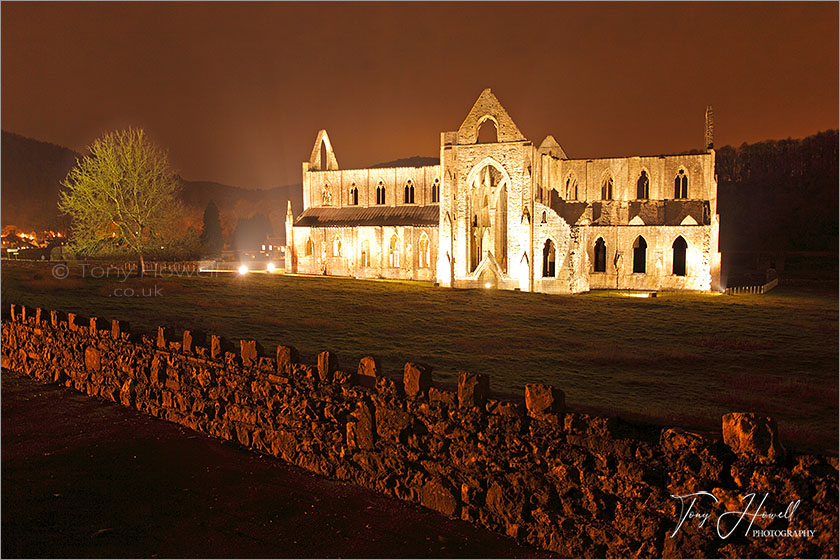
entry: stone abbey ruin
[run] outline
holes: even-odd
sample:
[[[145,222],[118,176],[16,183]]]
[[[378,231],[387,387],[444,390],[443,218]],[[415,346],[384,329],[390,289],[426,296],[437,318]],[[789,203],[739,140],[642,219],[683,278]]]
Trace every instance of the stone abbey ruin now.
[[[433,281],[448,287],[490,287],[552,293],[577,293],[595,289],[719,291],[720,285],[719,223],[715,163],[708,111],[704,153],[569,160],[559,143],[550,135],[537,147],[525,138],[490,89],[484,89],[458,130],[441,133],[440,164],[421,167],[341,169],[325,129],[319,132],[309,161],[303,163],[303,212],[295,218],[289,206],[286,227],[286,272]],[[490,127],[496,136],[488,142],[482,141],[482,127]]]

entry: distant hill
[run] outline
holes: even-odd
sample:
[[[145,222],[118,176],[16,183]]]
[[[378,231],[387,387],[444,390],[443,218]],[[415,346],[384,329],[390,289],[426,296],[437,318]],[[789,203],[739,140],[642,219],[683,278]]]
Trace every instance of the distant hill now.
[[[0,148],[2,157],[2,190],[0,191],[2,212],[2,225],[17,225],[27,231],[33,230],[66,229],[66,220],[57,209],[59,184],[74,165],[79,154],[65,147],[35,140],[2,130],[2,143]]]
[[[16,225],[26,231],[56,229],[66,230],[68,222],[57,208],[61,182],[81,155],[67,148],[2,131],[2,214],[2,225]],[[218,207],[226,236],[230,237],[239,219],[253,218],[257,213],[268,217],[272,230],[269,234],[285,237],[284,229],[287,201],[291,200],[294,210],[299,213],[302,208],[302,190],[300,184],[264,189],[248,189],[207,181],[192,181],[183,179],[182,197],[192,224],[199,230],[204,209],[209,201],[213,199]]]
[[[439,157],[425,157],[416,155],[408,158],[403,158],[388,162],[373,165],[369,168],[380,168],[403,167],[421,167],[439,165],[440,161]]]

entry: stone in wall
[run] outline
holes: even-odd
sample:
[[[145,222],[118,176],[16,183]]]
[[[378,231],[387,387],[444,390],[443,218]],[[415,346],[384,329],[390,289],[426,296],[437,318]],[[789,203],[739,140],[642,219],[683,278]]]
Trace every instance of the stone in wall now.
[[[258,355],[257,344],[255,340],[240,340],[240,357],[242,361],[242,365],[245,367],[251,367],[255,365],[258,359]]]
[[[420,491],[420,502],[423,506],[437,511],[448,516],[452,516],[456,513],[457,507],[457,502],[453,493],[440,479],[433,479],[423,485]]]
[[[317,361],[317,368],[320,381],[324,383],[329,383],[333,381],[334,372],[338,369],[338,361],[337,357],[333,352],[325,351],[318,354]]]
[[[358,369],[358,375],[375,378],[381,376],[381,370],[378,361],[372,356],[366,356],[361,358]]]
[[[432,383],[432,369],[428,366],[421,364],[408,362],[404,368],[404,375],[403,379],[405,394],[410,397],[414,397],[426,395]]]
[[[486,404],[489,393],[489,376],[463,371],[459,373],[458,390],[458,401],[460,406],[465,407],[478,407],[483,408]]]
[[[88,346],[85,350],[85,364],[88,371],[99,371],[101,367],[100,353],[98,349],[92,346]]]
[[[562,414],[565,410],[565,394],[564,392],[549,385],[541,384],[527,384],[525,390],[526,408],[530,416],[538,418],[553,414]]]
[[[281,345],[277,347],[276,356],[276,370],[278,375],[290,375],[294,366],[299,360],[299,355],[297,349],[291,346],[283,346]]]
[[[352,420],[347,423],[347,444],[351,449],[355,448],[365,450],[373,449],[375,441],[376,433],[374,422],[374,415],[368,402],[363,401],[358,404],[356,409],[351,416]]]
[[[762,462],[776,462],[784,456],[785,451],[778,438],[778,429],[773,418],[762,416],[752,413],[730,413],[722,416],[722,431],[724,442],[737,454],[747,455]]]

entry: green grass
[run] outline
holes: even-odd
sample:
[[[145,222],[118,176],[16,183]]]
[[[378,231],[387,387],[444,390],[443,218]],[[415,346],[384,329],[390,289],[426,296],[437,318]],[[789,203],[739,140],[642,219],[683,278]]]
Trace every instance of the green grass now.
[[[836,290],[810,291],[781,287],[766,295],[667,294],[648,299],[627,298],[608,293],[567,296],[483,290],[451,290],[423,284],[276,275],[221,276],[177,279],[169,278],[83,278],[53,279],[50,264],[4,263],[2,273],[3,312],[9,303],[75,312],[81,315],[129,320],[133,332],[153,332],[158,324],[219,334],[231,340],[254,337],[271,353],[277,344],[294,344],[308,361],[325,348],[337,352],[342,366],[354,370],[361,356],[371,354],[380,358],[386,374],[397,375],[406,361],[419,361],[435,366],[435,380],[454,384],[459,369],[489,373],[493,390],[522,396],[524,383],[546,382],[565,390],[569,408],[700,429],[719,430],[721,414],[733,411],[752,411],[775,416],[789,448],[836,453],[838,432],[838,302]],[[113,297],[117,287],[151,291],[157,285],[160,297]]]

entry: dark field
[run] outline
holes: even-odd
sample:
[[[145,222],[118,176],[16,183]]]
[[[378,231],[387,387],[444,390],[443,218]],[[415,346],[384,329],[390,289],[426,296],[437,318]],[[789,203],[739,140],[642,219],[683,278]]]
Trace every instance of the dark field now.
[[[2,295],[4,314],[9,303],[74,312],[82,316],[129,320],[132,332],[152,332],[161,324],[173,327],[177,334],[186,328],[223,335],[229,339],[256,338],[271,354],[276,344],[290,344],[299,348],[305,361],[312,361],[317,352],[327,349],[337,352],[344,369],[354,369],[362,355],[377,355],[388,375],[400,374],[404,361],[420,361],[434,366],[436,380],[453,384],[460,369],[491,374],[491,389],[521,396],[524,383],[547,382],[565,390],[569,408],[704,430],[720,430],[720,415],[733,411],[752,411],[776,416],[784,443],[791,449],[837,453],[838,419],[838,308],[836,267],[827,281],[809,281],[790,272],[791,279],[767,295],[731,296],[696,294],[665,295],[641,300],[605,293],[565,296],[479,290],[450,290],[422,284],[253,274],[244,277],[225,275],[179,278],[122,278],[113,273],[110,278],[81,278],[76,268],[68,279],[53,279],[50,264],[3,263]],[[125,288],[159,294],[153,297],[118,297],[114,292]]]

